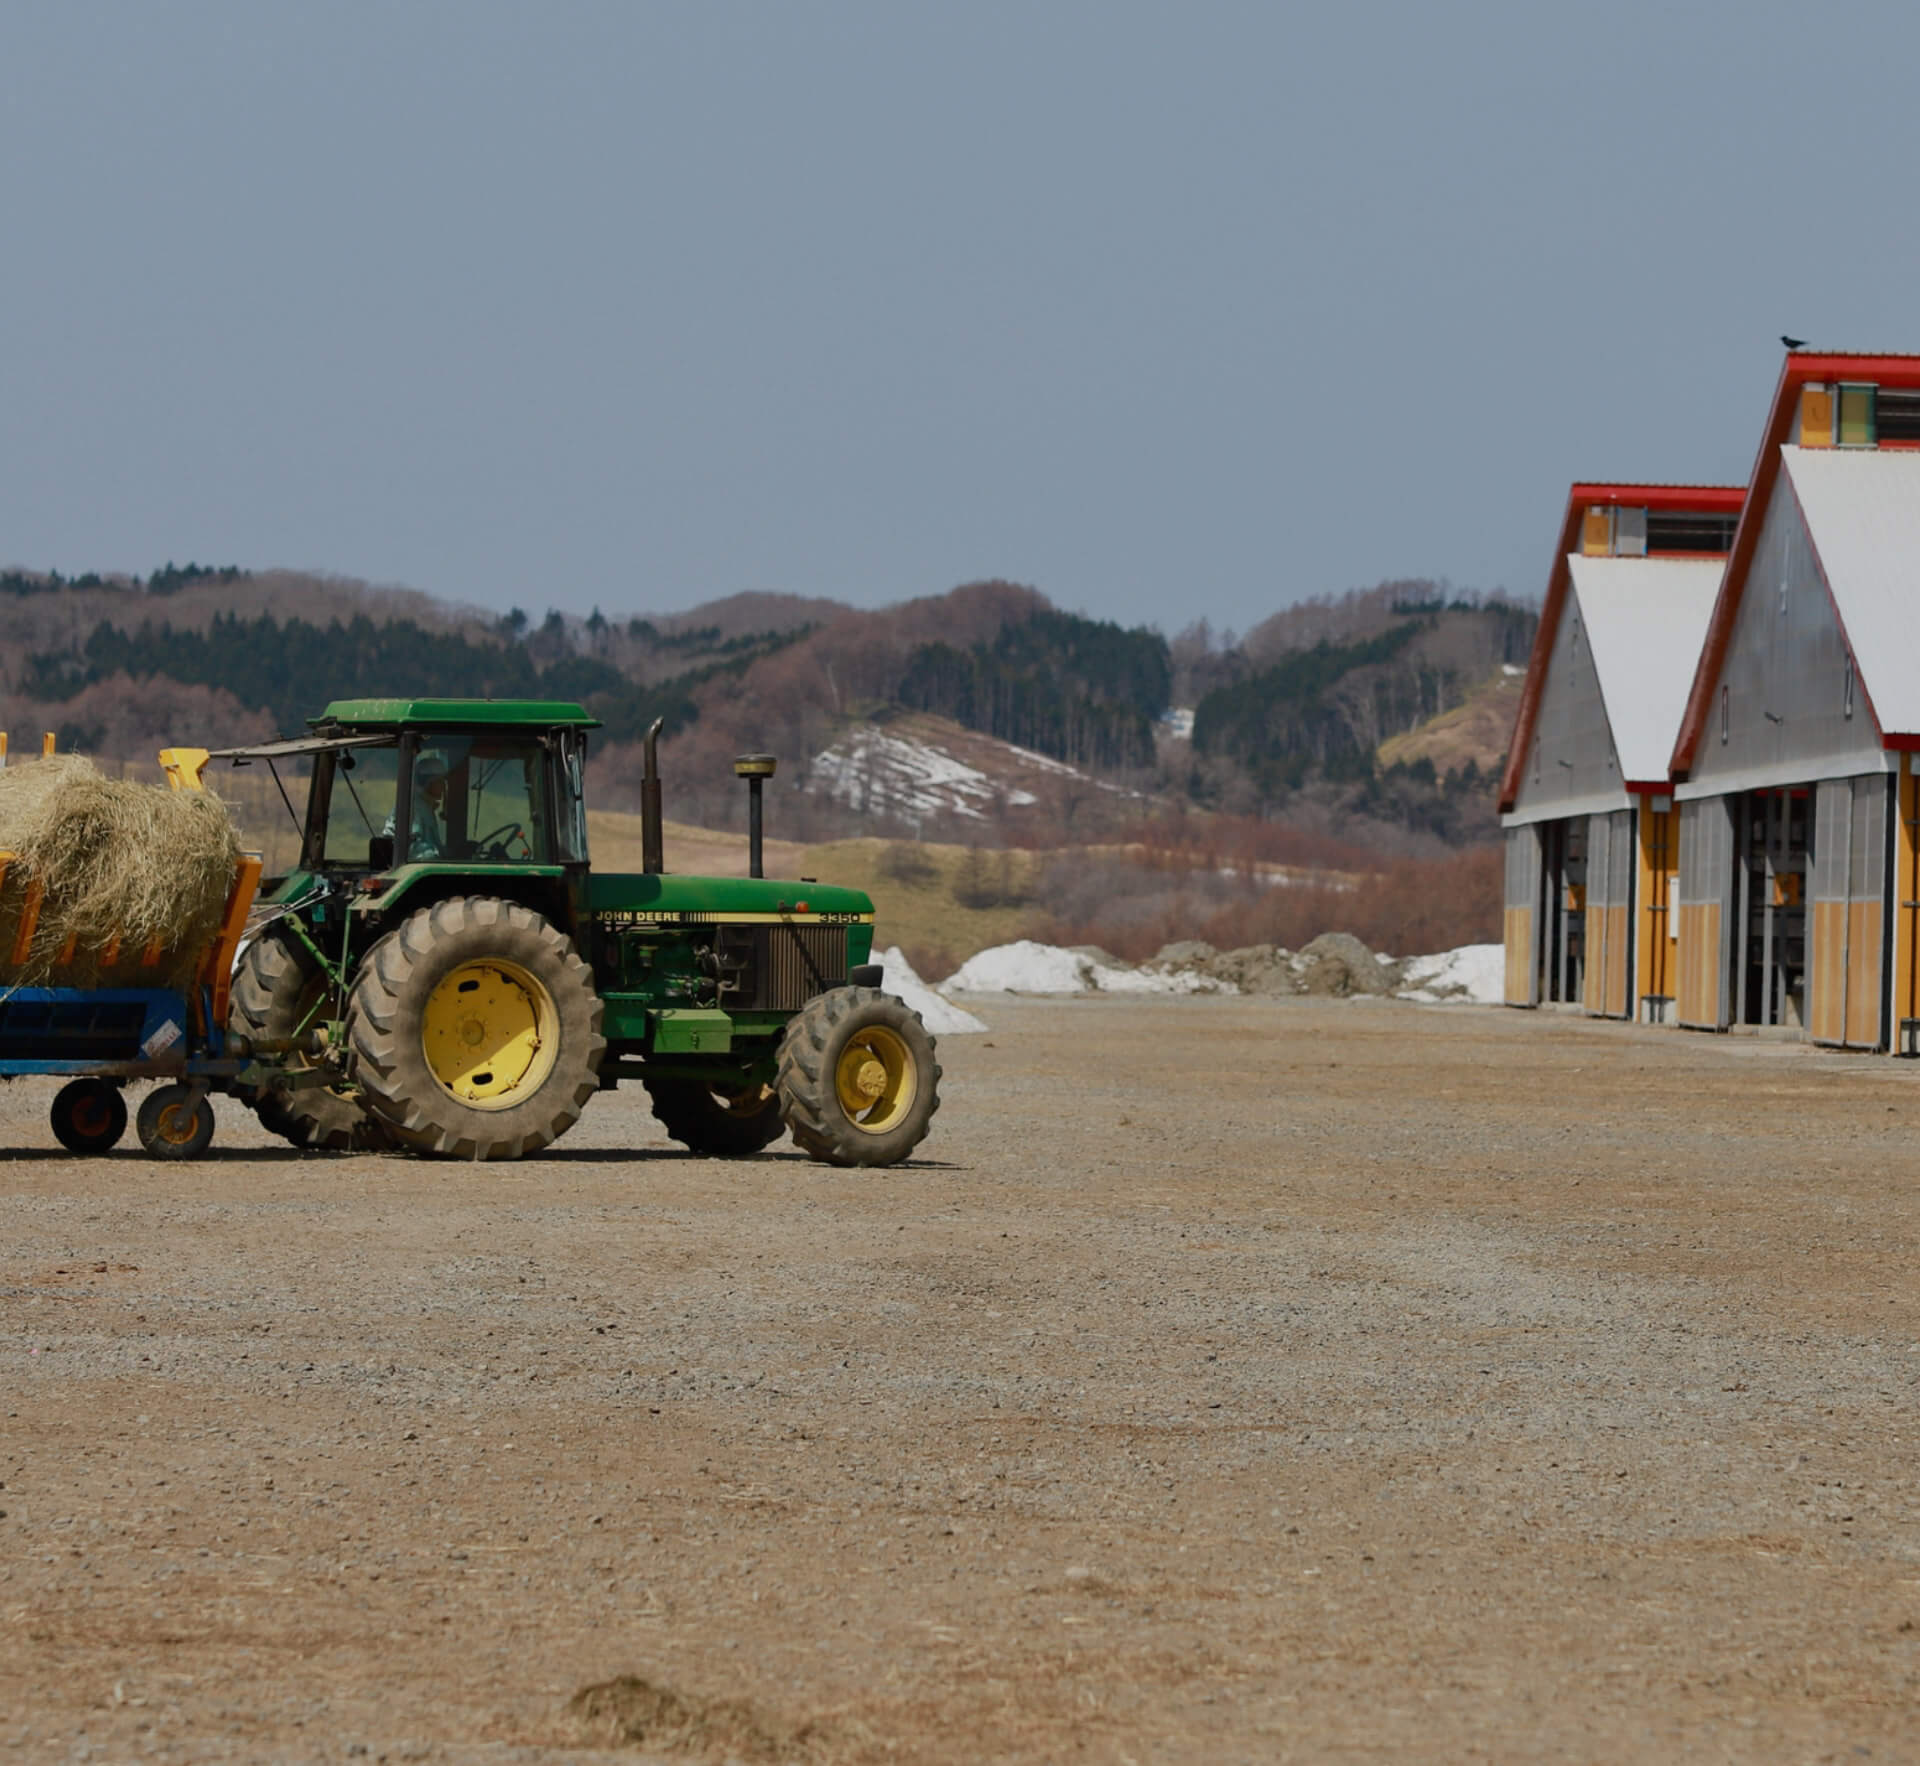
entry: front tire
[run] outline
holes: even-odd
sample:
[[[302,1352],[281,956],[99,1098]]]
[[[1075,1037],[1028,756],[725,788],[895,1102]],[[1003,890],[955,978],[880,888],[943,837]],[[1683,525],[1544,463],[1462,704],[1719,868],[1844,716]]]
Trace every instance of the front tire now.
[[[655,1115],[671,1138],[697,1154],[722,1157],[741,1157],[759,1152],[787,1132],[778,1091],[756,1083],[739,1090],[713,1087],[697,1080],[655,1079],[645,1081]]]
[[[541,916],[520,904],[489,897],[454,897],[419,910],[369,951],[354,988],[347,1030],[350,1068],[370,1112],[399,1144],[424,1154],[480,1160],[508,1159],[539,1151],[567,1132],[598,1088],[598,1070],[606,1045],[601,1030],[604,1011],[589,970],[567,937]]]
[[[918,1014],[896,997],[868,987],[842,987],[816,997],[789,1022],[782,1039],[778,1071],[778,1090],[783,1114],[797,1144],[817,1160],[843,1166],[885,1166],[904,1160],[925,1137],[938,1103],[935,1045]]]

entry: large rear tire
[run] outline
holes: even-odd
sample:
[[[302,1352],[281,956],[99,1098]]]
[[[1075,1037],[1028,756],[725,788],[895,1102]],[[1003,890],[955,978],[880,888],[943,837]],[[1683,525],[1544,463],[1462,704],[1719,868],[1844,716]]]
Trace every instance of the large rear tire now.
[[[228,1026],[257,1044],[284,1044],[305,1035],[331,1015],[327,1010],[328,975],[296,936],[271,927],[247,947],[234,977]],[[244,1095],[264,1128],[298,1147],[340,1151],[384,1148],[392,1145],[381,1124],[367,1110],[357,1092],[313,1085],[292,1091],[251,1087]],[[295,1052],[284,1058],[296,1068],[312,1065],[306,1056]]]
[[[423,1154],[476,1159],[510,1159],[537,1152],[567,1132],[596,1091],[604,1044],[602,1007],[590,971],[564,933],[523,905],[489,897],[454,897],[419,910],[368,952],[355,985],[347,1026],[350,1070],[369,1109],[398,1143]]]
[[[917,1013],[896,997],[867,987],[842,987],[816,997],[788,1023],[781,1043],[777,1085],[783,1114],[797,1144],[817,1160],[844,1166],[884,1166],[904,1160],[925,1137],[938,1104],[939,1069],[934,1042]]]
[[[655,1115],[671,1138],[698,1154],[722,1157],[743,1157],[760,1151],[786,1133],[779,1093],[758,1083],[739,1090],[716,1088],[695,1080],[654,1079],[645,1081]]]

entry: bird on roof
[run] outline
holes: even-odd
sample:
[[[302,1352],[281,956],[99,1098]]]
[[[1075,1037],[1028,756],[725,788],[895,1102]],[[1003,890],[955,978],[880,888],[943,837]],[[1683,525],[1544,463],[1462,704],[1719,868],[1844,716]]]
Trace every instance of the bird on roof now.
[[[1807,340],[1795,338],[1782,333],[1779,340],[1787,350],[1791,352],[1803,350],[1807,347]]]

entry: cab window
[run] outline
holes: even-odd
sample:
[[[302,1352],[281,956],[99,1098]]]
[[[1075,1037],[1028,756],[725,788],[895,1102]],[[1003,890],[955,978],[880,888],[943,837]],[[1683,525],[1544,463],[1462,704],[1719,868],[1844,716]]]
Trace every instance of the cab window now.
[[[404,862],[553,863],[546,749],[539,741],[482,735],[421,737],[411,746],[410,783]]]
[[[320,863],[327,867],[364,867],[374,863],[370,843],[391,831],[399,774],[398,747],[359,747],[320,756],[316,771],[316,794],[324,792],[325,821],[320,837]]]

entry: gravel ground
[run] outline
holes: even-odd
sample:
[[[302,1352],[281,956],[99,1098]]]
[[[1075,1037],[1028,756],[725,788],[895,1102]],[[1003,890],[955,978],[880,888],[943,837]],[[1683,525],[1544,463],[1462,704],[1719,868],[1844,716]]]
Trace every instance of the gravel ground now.
[[[224,1099],[214,1156],[192,1165],[63,1156],[45,1126],[48,1083],[0,1087],[0,1759],[569,1761],[624,1737],[629,1758],[762,1761],[1809,1760],[1914,1757],[1920,1662],[1920,1539],[1912,1451],[1920,1324],[1910,1272],[1920,1203],[1912,1065],[1495,1010],[1326,1002],[994,999],[991,1033],[945,1043],[945,1104],[922,1160],[885,1175],[838,1174],[788,1152],[723,1164],[670,1150],[636,1089],[600,1101],[551,1155],[513,1168],[292,1155]]]

